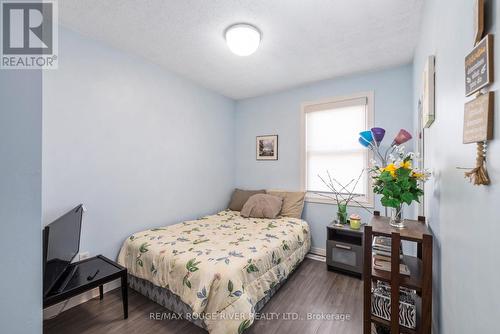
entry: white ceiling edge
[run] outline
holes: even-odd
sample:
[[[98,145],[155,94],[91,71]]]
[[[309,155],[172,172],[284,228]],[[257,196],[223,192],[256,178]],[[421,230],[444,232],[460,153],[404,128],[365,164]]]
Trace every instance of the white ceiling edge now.
[[[411,63],[420,31],[423,0],[331,0],[327,2],[320,0],[312,0],[305,5],[304,1],[296,0],[279,1],[275,0],[220,0],[216,2],[152,0],[141,2],[130,0],[66,0],[59,2],[60,21],[65,28],[124,52],[136,55],[200,86],[235,100],[277,93],[317,82],[377,71]],[[246,22],[254,25],[263,32],[262,44],[254,55],[247,57],[240,57],[231,53],[225,44],[223,33],[228,26],[239,22]]]

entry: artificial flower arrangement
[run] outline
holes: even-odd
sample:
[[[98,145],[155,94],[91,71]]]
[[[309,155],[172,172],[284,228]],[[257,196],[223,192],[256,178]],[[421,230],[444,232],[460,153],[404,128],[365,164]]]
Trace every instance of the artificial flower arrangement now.
[[[373,181],[373,187],[374,193],[382,195],[381,202],[382,206],[393,208],[393,213],[391,217],[391,225],[398,227],[405,226],[401,220],[402,215],[403,204],[411,205],[413,201],[419,202],[419,197],[423,195],[423,190],[420,182],[428,179],[430,173],[413,168],[413,164],[415,157],[415,153],[406,153],[404,147],[397,148],[397,156],[390,155],[388,164],[384,167],[376,165],[371,169]]]
[[[401,229],[404,225],[402,218],[402,212],[404,204],[410,205],[414,201],[419,202],[419,197],[423,195],[423,190],[420,183],[427,180],[430,174],[425,171],[421,171],[413,167],[413,163],[416,158],[414,152],[406,153],[403,144],[413,138],[408,131],[401,129],[394,138],[390,146],[386,148],[385,152],[381,153],[381,144],[385,135],[385,129],[376,127],[369,130],[360,132],[359,143],[374,152],[378,161],[372,160],[371,175],[373,179],[373,192],[382,196],[381,203],[387,209],[392,208],[390,224]],[[343,185],[327,172],[328,179],[318,175],[321,180],[329,189],[331,193],[316,193],[320,195],[335,200],[338,209],[336,222],[341,225],[347,223],[347,206],[352,200],[364,209],[369,210],[355,199],[358,195],[354,191],[364,171],[358,177]],[[357,217],[353,218],[356,224]]]
[[[401,129],[394,139],[390,146],[383,155],[380,151],[380,146],[385,134],[385,130],[381,128],[372,128],[371,130],[361,132],[359,140],[360,143],[374,152],[379,161],[372,161],[373,166],[370,171],[373,179],[373,189],[376,194],[382,195],[381,204],[386,207],[392,208],[390,225],[400,228],[404,227],[404,222],[402,219],[403,204],[411,205],[413,201],[419,202],[419,197],[423,195],[423,190],[420,183],[424,181],[430,176],[428,172],[419,170],[413,167],[413,163],[416,158],[414,152],[406,153],[405,148],[402,144],[410,140],[412,137],[408,131]]]

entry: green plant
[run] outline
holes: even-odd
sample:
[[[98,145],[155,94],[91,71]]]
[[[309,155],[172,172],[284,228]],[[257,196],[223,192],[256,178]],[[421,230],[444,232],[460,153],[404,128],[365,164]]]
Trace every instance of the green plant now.
[[[347,224],[347,205],[342,203],[339,203],[338,206],[337,214],[339,222],[342,224]]]
[[[381,202],[383,206],[395,208],[400,208],[403,203],[409,205],[414,201],[419,202],[419,198],[423,193],[418,181],[425,181],[427,174],[412,168],[413,153],[405,154],[396,161],[382,168],[376,166],[372,169],[373,183],[373,187],[374,193],[382,195]]]
[[[333,202],[337,204],[337,221],[341,224],[347,224],[348,220],[348,216],[347,209],[350,202],[353,201],[361,207],[369,211],[371,211],[355,199],[363,195],[359,194],[355,194],[355,190],[365,171],[366,170],[362,170],[357,179],[353,179],[345,185],[342,184],[336,179],[330,175],[329,171],[326,171],[327,177],[326,179],[320,175],[317,175],[320,179],[330,191],[328,192],[317,192],[316,194],[320,196],[328,198],[335,201]]]

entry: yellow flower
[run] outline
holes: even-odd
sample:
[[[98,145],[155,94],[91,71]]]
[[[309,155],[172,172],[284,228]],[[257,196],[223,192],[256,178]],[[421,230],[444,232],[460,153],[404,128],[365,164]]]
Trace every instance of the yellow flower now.
[[[398,168],[392,163],[388,165],[382,170],[385,171],[389,172],[392,177],[395,177],[396,175],[396,171]]]
[[[384,171],[394,171],[398,168],[395,166],[396,165],[392,163],[388,165],[384,168]]]
[[[423,179],[425,175],[424,174],[424,173],[413,172],[412,175],[414,177],[418,179]]]
[[[403,168],[407,169],[411,169],[412,167],[412,165],[411,160],[409,160],[405,162],[400,166]]]

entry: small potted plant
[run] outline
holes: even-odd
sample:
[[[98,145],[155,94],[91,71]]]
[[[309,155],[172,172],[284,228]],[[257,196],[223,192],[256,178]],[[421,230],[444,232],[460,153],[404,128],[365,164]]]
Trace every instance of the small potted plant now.
[[[320,179],[326,186],[330,191],[329,193],[316,193],[319,195],[330,199],[334,201],[337,205],[337,214],[336,225],[345,225],[349,223],[347,210],[348,206],[351,201],[355,203],[361,207],[369,211],[369,210],[356,200],[356,197],[362,196],[354,192],[363,174],[364,170],[362,170],[357,179],[353,179],[345,185],[342,185],[338,180],[331,176],[327,170],[327,178],[323,178],[322,176],[318,175]]]

